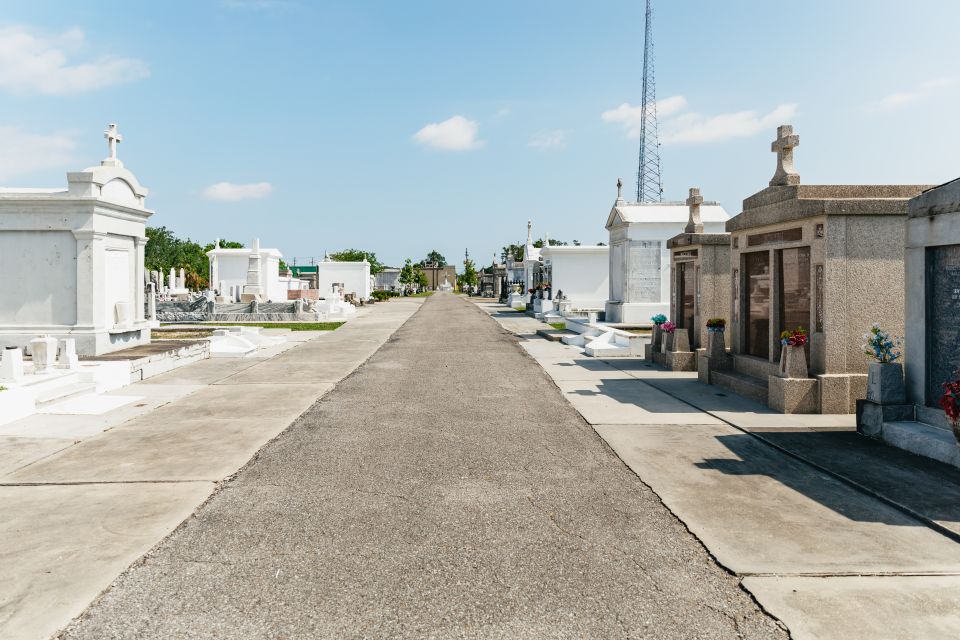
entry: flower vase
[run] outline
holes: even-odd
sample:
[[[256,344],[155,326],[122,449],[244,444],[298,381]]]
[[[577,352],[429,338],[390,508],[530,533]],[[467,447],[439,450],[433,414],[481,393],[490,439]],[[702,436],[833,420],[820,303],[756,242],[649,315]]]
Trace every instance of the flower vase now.
[[[715,362],[720,362],[726,357],[725,338],[725,334],[723,330],[714,330],[710,329],[708,333],[709,346],[708,353],[708,357],[715,360]]]
[[[662,342],[661,347],[661,353],[665,354],[673,350],[674,337],[674,333],[670,332],[663,332]]]
[[[874,362],[869,364],[868,373],[866,399],[877,404],[887,405],[906,404],[906,396],[903,371],[901,363],[888,363]]]
[[[808,372],[804,347],[793,345],[782,345],[779,370],[778,376],[782,378],[808,378]]]
[[[660,324],[655,324],[653,328],[652,339],[652,345],[655,352],[660,350],[662,342],[663,331]]]

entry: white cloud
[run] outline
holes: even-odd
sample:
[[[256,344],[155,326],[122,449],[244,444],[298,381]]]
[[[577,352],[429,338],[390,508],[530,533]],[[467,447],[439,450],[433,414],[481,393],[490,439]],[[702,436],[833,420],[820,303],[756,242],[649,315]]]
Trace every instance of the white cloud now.
[[[782,104],[763,116],[754,111],[743,111],[712,116],[704,116],[698,113],[686,113],[665,121],[661,127],[660,141],[665,144],[676,143],[695,143],[716,142],[736,138],[752,136],[772,129],[779,125],[787,123],[796,114],[797,104]]]
[[[232,202],[250,199],[258,199],[268,196],[273,190],[273,186],[268,182],[263,182],[243,184],[238,184],[230,182],[220,182],[211,185],[205,188],[202,193],[206,199],[218,201]]]
[[[71,29],[55,36],[40,35],[22,26],[0,27],[0,87],[18,94],[37,93],[51,95],[64,95],[93,90],[112,85],[128,83],[147,77],[150,73],[145,63],[136,59],[111,56],[102,56],[92,61],[82,62],[71,61],[70,56],[80,52],[85,46],[84,32],[79,29]]]
[[[628,103],[623,103],[614,109],[603,112],[600,118],[605,122],[622,125],[627,131],[627,137],[631,139],[639,138],[641,133],[642,117],[642,105],[634,106]],[[683,96],[673,96],[660,100],[656,103],[658,118],[663,118],[686,108],[687,102]]]
[[[684,96],[673,96],[657,102],[660,138],[661,143],[692,143],[715,142],[734,138],[751,136],[777,125],[782,124],[796,114],[796,104],[782,104],[769,113],[762,115],[755,111],[744,111],[708,116],[692,111],[686,111],[688,104]],[[616,108],[601,113],[602,120],[609,123],[621,125],[626,131],[628,139],[640,138],[642,121],[642,107],[624,103]]]
[[[64,134],[45,135],[28,133],[17,127],[0,126],[0,139],[3,143],[0,147],[0,179],[5,180],[17,175],[26,174],[31,172],[70,166],[78,161],[75,156],[76,144],[71,136]]]
[[[562,149],[566,147],[566,131],[557,129],[559,130],[542,131],[534,134],[528,142],[526,146],[543,151],[555,149]]]
[[[911,90],[894,92],[884,97],[875,103],[868,105],[868,110],[875,111],[892,111],[912,103],[920,102],[933,96],[940,90],[956,85],[956,78],[950,77],[942,77],[923,82],[917,87]]]
[[[477,139],[479,128],[477,122],[458,115],[441,122],[428,124],[418,131],[413,137],[416,142],[435,149],[446,150],[471,150],[480,148],[485,145],[485,141]]]

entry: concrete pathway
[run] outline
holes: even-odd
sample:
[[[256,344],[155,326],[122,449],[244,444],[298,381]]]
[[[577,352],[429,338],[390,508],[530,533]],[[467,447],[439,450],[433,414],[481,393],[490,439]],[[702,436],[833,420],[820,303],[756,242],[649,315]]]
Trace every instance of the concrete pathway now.
[[[291,343],[252,358],[204,360],[111,393],[118,397],[136,396],[138,401],[100,415],[37,415],[0,427],[0,638],[5,640],[47,638],[84,610],[120,573],[183,522],[230,476],[320,397],[375,352],[421,304],[419,300],[396,300],[364,309],[359,316],[334,332],[290,332]]]
[[[364,366],[342,381],[266,447],[177,530],[122,576],[63,636],[69,638],[243,638],[386,637],[553,638],[785,638],[783,630],[755,604],[733,576],[718,567],[701,545],[595,434],[536,363],[517,347],[516,339],[465,300],[445,293],[433,296]],[[304,366],[295,377],[301,385],[327,382],[302,348],[290,353],[289,366],[300,353]],[[232,378],[263,383],[266,371],[245,370]],[[664,414],[689,414],[680,403],[664,401]]]
[[[744,579],[743,583],[764,607],[786,623],[794,637],[826,639],[939,638],[960,636],[960,547],[951,536],[952,521],[940,532],[882,499],[827,472],[831,457],[853,465],[885,460],[882,454],[854,455],[873,446],[858,447],[847,441],[847,454],[815,455],[803,438],[827,448],[826,435],[847,436],[852,426],[851,416],[784,416],[697,382],[694,374],[667,372],[641,360],[600,360],[584,357],[578,349],[534,337],[544,325],[532,319],[509,318],[500,305],[480,304],[483,309],[518,334],[522,347],[542,366],[564,395],[620,457],[701,540],[722,565]],[[955,477],[929,473],[926,481],[939,476],[948,495],[956,495]],[[922,476],[914,476],[916,494],[927,495],[932,488],[921,486]],[[885,474],[903,479],[900,469],[891,466]],[[872,475],[885,475],[881,466]]]

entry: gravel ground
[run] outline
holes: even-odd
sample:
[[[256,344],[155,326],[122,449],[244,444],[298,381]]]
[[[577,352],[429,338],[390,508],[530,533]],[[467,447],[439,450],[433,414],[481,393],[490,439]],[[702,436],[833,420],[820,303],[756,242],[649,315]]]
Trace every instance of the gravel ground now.
[[[511,336],[475,306],[450,294],[434,296],[365,364],[312,407],[233,478],[187,522],[125,574],[62,635],[68,638],[421,638],[774,638],[787,636],[713,560],[691,534],[609,450]]]

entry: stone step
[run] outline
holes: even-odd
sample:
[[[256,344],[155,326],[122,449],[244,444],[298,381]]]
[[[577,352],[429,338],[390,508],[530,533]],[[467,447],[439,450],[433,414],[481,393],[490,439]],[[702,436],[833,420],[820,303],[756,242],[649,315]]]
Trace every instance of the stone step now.
[[[768,385],[767,380],[753,377],[734,371],[711,371],[710,376],[711,382],[745,397],[749,398],[766,405],[768,401]]]
[[[36,405],[38,408],[52,404],[66,399],[88,394],[95,394],[97,386],[95,382],[72,382],[64,385],[42,390],[35,395]]]

